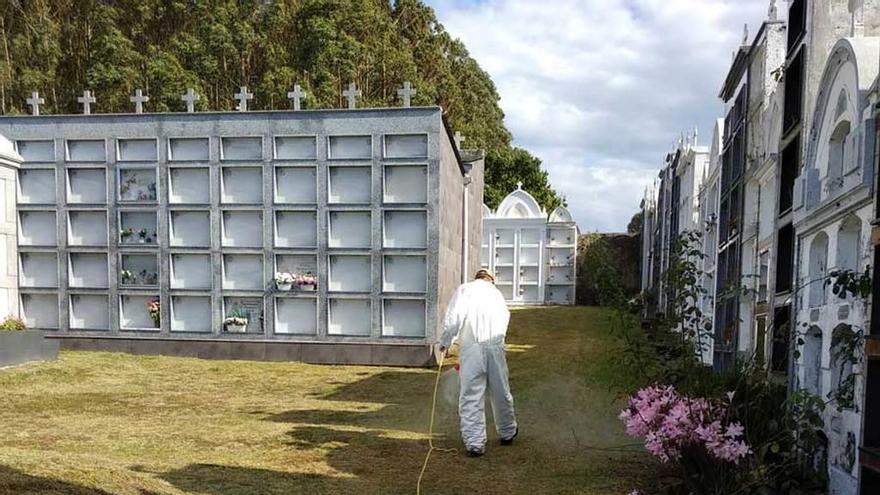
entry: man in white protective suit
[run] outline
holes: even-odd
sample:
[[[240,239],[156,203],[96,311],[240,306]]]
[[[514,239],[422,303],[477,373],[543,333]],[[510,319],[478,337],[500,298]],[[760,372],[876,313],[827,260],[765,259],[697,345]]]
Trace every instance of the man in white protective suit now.
[[[450,302],[445,316],[443,333],[440,342],[440,353],[446,352],[457,337],[460,349],[460,392],[459,411],[461,432],[468,456],[479,457],[485,453],[486,441],[485,394],[488,390],[497,432],[500,436],[502,445],[511,445],[518,432],[513,403],[513,399],[508,382],[508,370],[505,354],[505,340],[510,314],[502,294],[494,285],[494,277],[488,270],[479,270],[474,281],[461,285],[455,292]]]

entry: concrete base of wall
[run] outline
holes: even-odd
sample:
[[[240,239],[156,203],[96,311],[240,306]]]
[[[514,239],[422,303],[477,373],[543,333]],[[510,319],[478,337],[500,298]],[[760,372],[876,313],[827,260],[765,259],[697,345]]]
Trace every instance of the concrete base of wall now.
[[[113,352],[122,352],[141,355],[159,355],[213,359],[262,361],[298,361],[313,364],[336,364],[423,367],[436,366],[438,359],[433,346],[422,344],[392,344],[312,342],[280,342],[217,340],[83,337],[51,336],[52,340],[60,343],[62,349]]]
[[[59,343],[55,340],[44,338],[44,333],[36,330],[27,330],[25,331],[0,331],[0,367],[15,365],[33,361],[46,361],[58,359]]]

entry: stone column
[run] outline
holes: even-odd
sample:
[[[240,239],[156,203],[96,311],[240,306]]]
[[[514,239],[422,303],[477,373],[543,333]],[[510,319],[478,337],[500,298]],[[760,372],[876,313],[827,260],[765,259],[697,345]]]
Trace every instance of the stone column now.
[[[8,315],[19,316],[18,291],[17,217],[17,175],[19,166],[23,159],[15,150],[11,141],[0,134],[0,271],[0,320]]]

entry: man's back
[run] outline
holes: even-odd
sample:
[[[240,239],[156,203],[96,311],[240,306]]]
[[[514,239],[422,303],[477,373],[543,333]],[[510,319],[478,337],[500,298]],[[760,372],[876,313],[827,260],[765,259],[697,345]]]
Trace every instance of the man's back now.
[[[482,343],[495,340],[502,341],[505,337],[509,320],[509,311],[503,296],[491,282],[479,279],[463,284],[457,289],[450,302],[444,323],[444,335],[441,343],[447,348],[457,333],[459,337],[459,345],[463,347],[473,343]]]

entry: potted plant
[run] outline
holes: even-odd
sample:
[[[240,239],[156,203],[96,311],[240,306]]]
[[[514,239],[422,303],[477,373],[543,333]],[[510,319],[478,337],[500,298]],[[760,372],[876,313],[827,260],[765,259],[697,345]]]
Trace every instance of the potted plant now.
[[[134,284],[136,281],[136,276],[129,270],[124,269],[120,271],[120,277],[122,284]]]
[[[155,327],[158,328],[160,327],[160,323],[161,311],[160,301],[157,297],[147,302],[147,306],[149,315],[153,322]]]
[[[139,243],[144,243],[146,242],[147,234],[147,230],[142,228],[138,231],[139,239]]]
[[[134,233],[134,230],[131,228],[126,228],[121,230],[120,235],[121,241],[126,244]]]
[[[278,290],[285,291],[291,290],[292,286],[296,281],[295,277],[291,273],[285,272],[276,272],[274,278],[275,283]]]
[[[313,291],[316,289],[317,281],[316,277],[312,273],[308,272],[308,273],[301,275],[296,276],[296,284],[300,290],[309,291]]]
[[[227,332],[234,333],[245,333],[248,322],[248,313],[245,311],[240,309],[236,309],[231,311],[224,320],[224,325]]]

